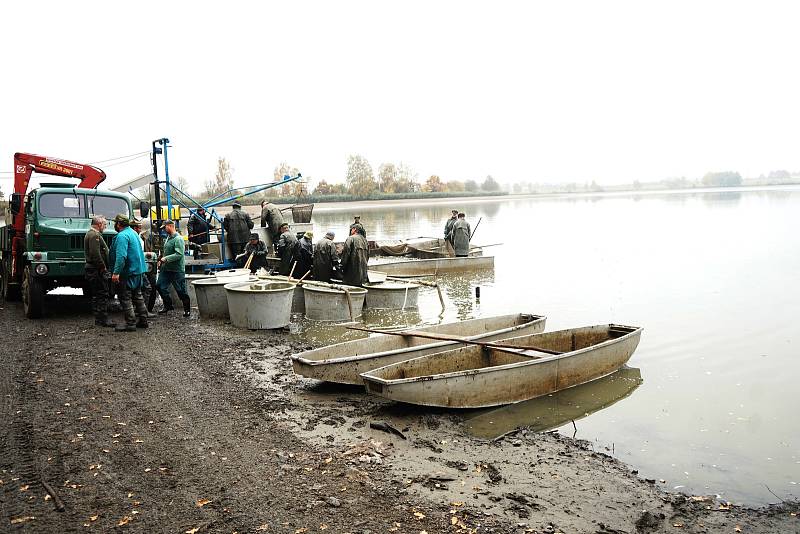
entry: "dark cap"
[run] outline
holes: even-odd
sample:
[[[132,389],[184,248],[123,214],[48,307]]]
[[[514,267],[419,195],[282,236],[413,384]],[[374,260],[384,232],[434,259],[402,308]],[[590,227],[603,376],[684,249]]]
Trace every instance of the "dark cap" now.
[[[258,234],[256,233],[251,233],[249,236],[249,240],[258,240],[259,238]]]
[[[129,225],[129,219],[127,215],[120,213],[121,214],[117,214],[113,220],[114,223],[117,223],[125,226]]]
[[[238,201],[234,201],[232,205],[234,208],[237,207],[241,208],[241,203]]]
[[[175,225],[175,222],[169,219],[164,221],[163,222],[161,227],[163,228],[167,226],[168,225]]]

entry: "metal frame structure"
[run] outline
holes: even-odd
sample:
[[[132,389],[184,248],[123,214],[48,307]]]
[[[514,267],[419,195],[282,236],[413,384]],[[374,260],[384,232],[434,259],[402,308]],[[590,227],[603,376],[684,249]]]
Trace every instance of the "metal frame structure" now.
[[[226,258],[226,245],[225,232],[221,224],[223,220],[213,208],[256,193],[302,179],[300,172],[295,176],[284,175],[283,180],[234,189],[229,189],[215,196],[203,203],[198,202],[188,194],[170,182],[168,160],[169,138],[162,138],[153,141],[151,158],[153,169],[154,181],[150,184],[154,189],[154,196],[156,212],[156,219],[152,221],[159,236],[162,223],[161,212],[162,204],[161,200],[162,184],[166,200],[168,217],[172,212],[174,203],[187,210],[190,216],[197,214],[197,210],[201,207],[220,225],[220,263],[203,263],[204,270],[214,270],[227,269],[235,266],[233,259]],[[157,159],[157,155],[163,155],[164,163],[164,180],[159,180]],[[186,265],[190,265],[195,260],[189,260]],[[181,195],[173,195],[176,191]],[[194,204],[193,208],[188,204]]]

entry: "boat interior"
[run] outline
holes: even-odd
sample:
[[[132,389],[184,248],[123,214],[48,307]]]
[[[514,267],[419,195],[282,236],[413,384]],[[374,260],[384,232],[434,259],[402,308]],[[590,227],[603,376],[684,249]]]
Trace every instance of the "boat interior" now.
[[[370,372],[370,376],[388,380],[423,377],[433,375],[481,369],[523,362],[582,349],[596,345],[603,342],[621,337],[636,330],[636,328],[618,325],[601,325],[521,336],[499,342],[504,348],[476,345],[471,345],[418,358],[390,365]],[[520,350],[504,347],[519,347]]]
[[[364,339],[336,344],[309,351],[301,355],[305,360],[318,361],[357,356],[394,350],[441,342],[431,339],[411,336],[389,335],[376,335]],[[469,337],[526,324],[544,318],[543,316],[528,314],[513,314],[475,319],[415,329],[435,334],[442,334]]]

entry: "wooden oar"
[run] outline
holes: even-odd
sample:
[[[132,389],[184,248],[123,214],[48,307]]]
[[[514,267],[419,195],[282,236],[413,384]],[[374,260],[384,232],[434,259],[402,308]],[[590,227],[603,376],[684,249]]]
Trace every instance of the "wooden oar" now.
[[[419,337],[429,339],[445,341],[453,341],[468,344],[472,344],[490,348],[500,348],[509,349],[528,350],[540,352],[547,354],[556,355],[562,354],[564,352],[532,346],[521,346],[492,342],[472,340],[463,337],[445,334],[433,334],[411,330],[399,331],[389,331],[360,327],[348,327],[349,329],[360,330],[366,332],[393,335]]]
[[[389,280],[407,283],[412,284],[417,284],[430,287],[437,287],[438,284],[434,282],[430,282],[422,280],[410,280],[402,278],[391,276],[387,276],[386,279]]]
[[[443,310],[446,308],[443,296],[439,284],[435,282],[431,282],[420,280],[416,280],[409,282],[408,280],[391,276],[387,276],[387,280],[397,281],[409,283],[413,283],[429,287],[435,287]]]
[[[254,256],[255,255],[255,251],[254,251],[250,253],[248,259],[242,268],[250,270],[249,269],[251,264]]]

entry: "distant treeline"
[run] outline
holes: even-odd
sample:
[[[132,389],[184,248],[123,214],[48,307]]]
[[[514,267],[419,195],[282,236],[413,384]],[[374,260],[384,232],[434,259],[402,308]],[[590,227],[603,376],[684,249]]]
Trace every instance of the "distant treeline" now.
[[[423,180],[407,163],[382,163],[375,172],[367,159],[360,155],[349,155],[344,179],[319,179],[306,175],[299,180],[279,185],[239,199],[246,204],[256,204],[265,199],[281,203],[334,202],[369,200],[411,199],[514,194],[547,194],[678,189],[702,187],[732,187],[744,185],[777,185],[800,183],[800,172],[778,170],[752,178],[743,178],[739,172],[733,171],[708,172],[701,178],[674,177],[648,182],[636,180],[628,184],[602,185],[595,181],[550,183],[521,180],[500,185],[491,175],[481,179],[444,179],[434,174]],[[226,158],[220,156],[214,178],[205,181],[202,192],[192,196],[201,202],[234,188],[233,170]],[[301,170],[283,161],[274,168],[273,175],[254,183],[282,182],[285,176],[297,177]],[[178,176],[172,182],[183,191],[197,190],[195,183]],[[147,198],[149,193],[146,188],[137,192],[137,196]]]
[[[432,198],[500,196],[507,195],[509,193],[504,191],[488,192],[431,192],[417,191],[419,192],[397,193],[388,193],[374,192],[365,196],[359,196],[346,193],[342,194],[328,194],[324,195],[313,193],[309,195],[305,195],[299,198],[293,196],[285,197],[273,197],[269,199],[279,203],[305,203],[328,202],[343,202],[377,200],[427,199]],[[240,200],[244,204],[258,204],[259,200],[255,198],[251,200],[250,197],[245,197]]]

